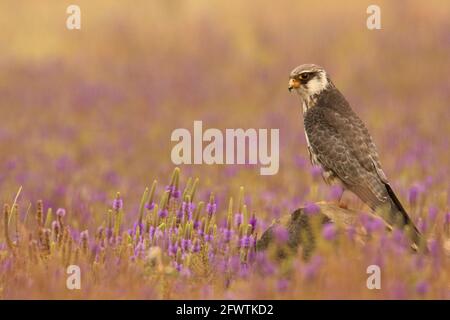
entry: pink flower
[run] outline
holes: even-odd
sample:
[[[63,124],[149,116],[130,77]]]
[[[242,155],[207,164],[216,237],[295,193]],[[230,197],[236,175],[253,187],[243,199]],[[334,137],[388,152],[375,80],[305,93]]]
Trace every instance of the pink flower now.
[[[323,238],[329,241],[331,241],[335,239],[337,234],[337,230],[335,225],[331,223],[326,223],[328,224],[325,224],[322,230],[322,234]]]

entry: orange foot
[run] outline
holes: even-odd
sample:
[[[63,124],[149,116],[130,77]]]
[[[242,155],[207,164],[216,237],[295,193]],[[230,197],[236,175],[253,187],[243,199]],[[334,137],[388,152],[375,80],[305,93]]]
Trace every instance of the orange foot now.
[[[339,207],[343,209],[349,209],[349,205],[348,202],[344,201],[339,201],[338,204]]]

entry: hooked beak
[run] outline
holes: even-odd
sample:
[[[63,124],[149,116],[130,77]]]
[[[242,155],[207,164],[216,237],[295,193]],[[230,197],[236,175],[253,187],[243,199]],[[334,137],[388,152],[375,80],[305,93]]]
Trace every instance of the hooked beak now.
[[[293,90],[291,89],[296,89],[300,87],[300,81],[292,78],[289,80],[288,89],[290,93]]]

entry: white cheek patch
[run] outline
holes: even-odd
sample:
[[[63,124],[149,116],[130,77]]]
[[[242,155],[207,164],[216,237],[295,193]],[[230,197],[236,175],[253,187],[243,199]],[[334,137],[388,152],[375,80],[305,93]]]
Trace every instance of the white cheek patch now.
[[[320,73],[319,76],[315,77],[308,82],[307,84],[308,92],[310,95],[314,95],[319,93],[324,90],[327,86],[328,85],[328,81],[326,77],[323,73]]]

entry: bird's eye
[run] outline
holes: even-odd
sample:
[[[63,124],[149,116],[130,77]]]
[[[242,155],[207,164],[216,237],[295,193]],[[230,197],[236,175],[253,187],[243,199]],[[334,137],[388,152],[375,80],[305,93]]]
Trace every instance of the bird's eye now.
[[[307,80],[309,78],[309,74],[307,73],[304,73],[300,74],[300,79],[305,80]]]

